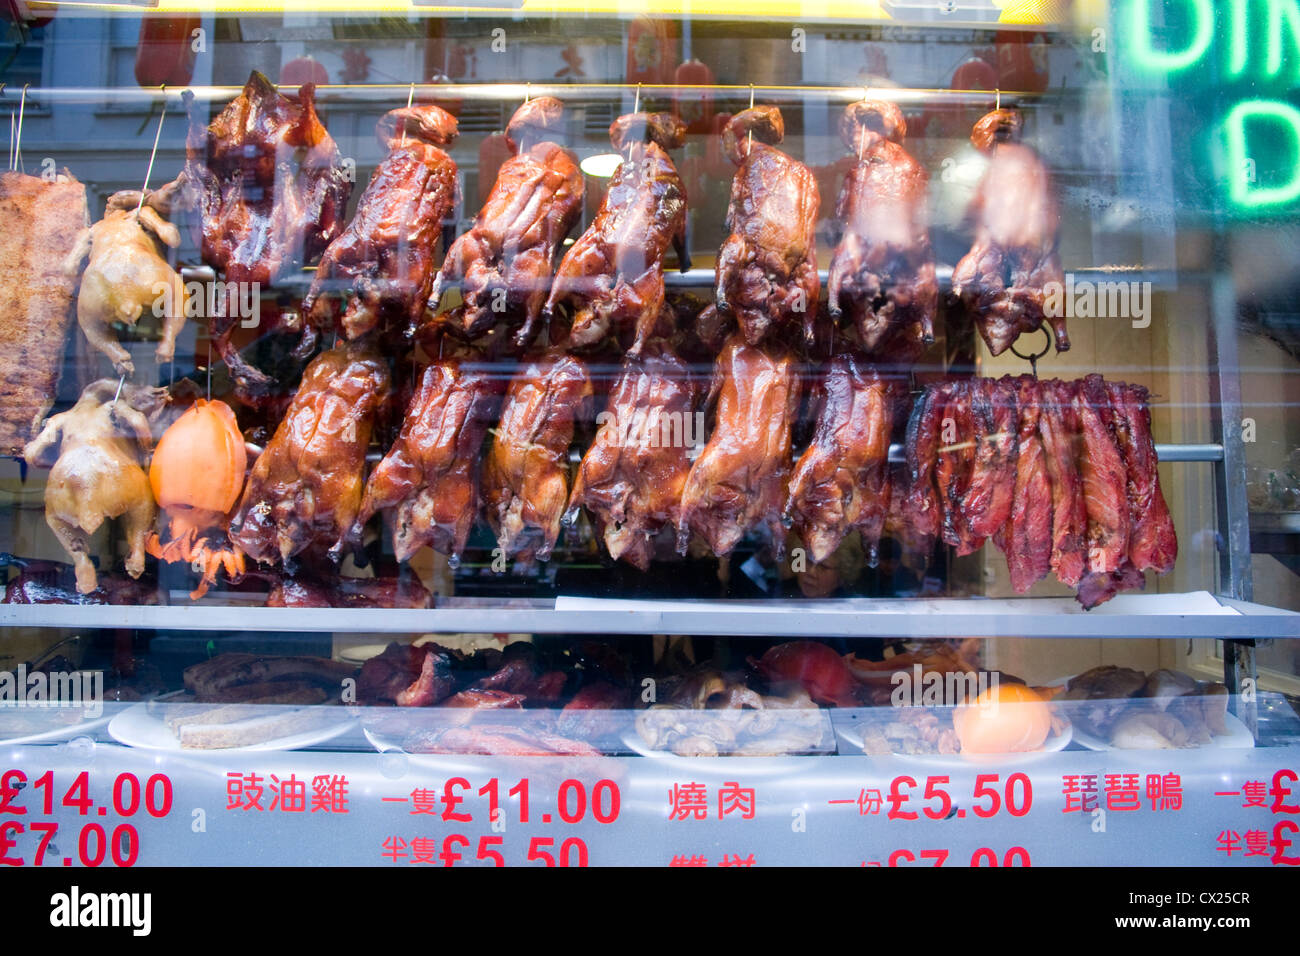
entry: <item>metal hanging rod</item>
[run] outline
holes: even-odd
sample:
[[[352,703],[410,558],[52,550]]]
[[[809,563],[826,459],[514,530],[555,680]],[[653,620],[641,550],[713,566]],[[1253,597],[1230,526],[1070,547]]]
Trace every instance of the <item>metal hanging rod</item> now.
[[[643,98],[667,98],[686,93],[710,93],[717,99],[749,100],[751,88],[758,100],[798,100],[808,98],[847,103],[869,98],[894,102],[902,106],[946,105],[993,108],[999,98],[1011,106],[1034,106],[1041,100],[1060,100],[1060,90],[1044,94],[1022,91],[968,91],[933,89],[878,88],[854,86],[648,85],[640,85]],[[636,95],[637,84],[617,83],[548,84],[544,83],[415,83],[415,96],[493,101],[523,101],[526,96],[549,95],[560,99],[617,100]],[[178,104],[187,88],[199,102],[222,102],[232,100],[242,92],[242,86],[194,86],[185,88],[32,87],[26,91],[29,99],[42,103],[148,103],[162,100]],[[412,83],[329,84],[316,87],[317,103],[388,102],[398,103],[410,95]],[[13,90],[0,91],[0,97],[16,96]],[[283,92],[293,93],[296,88],[282,86]]]

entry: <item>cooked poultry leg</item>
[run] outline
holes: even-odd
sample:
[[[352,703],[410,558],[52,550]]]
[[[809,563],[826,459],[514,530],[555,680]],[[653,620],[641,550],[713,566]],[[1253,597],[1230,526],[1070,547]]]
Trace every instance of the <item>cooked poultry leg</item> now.
[[[269,285],[286,272],[318,256],[342,229],[350,188],[339,150],[314,112],[314,86],[305,84],[294,101],[278,93],[264,75],[254,71],[240,96],[206,127],[199,120],[192,96],[186,95],[192,119],[186,145],[187,160],[179,181],[187,204],[199,208],[204,262],[225,274],[228,298],[210,324],[217,348],[231,372],[239,397],[256,404],[273,392],[272,378],[244,361],[230,337],[240,318],[234,297],[252,295],[250,285]]]
[[[806,166],[773,147],[784,138],[784,121],[776,106],[758,106],[742,111],[729,121],[723,132],[723,149],[739,168],[733,180],[726,224],[731,233],[719,251],[716,268],[716,304],[719,311],[735,315],[747,344],[758,345],[770,332],[781,331],[795,319],[802,322],[806,343],[813,344],[820,286],[816,266],[815,228],[820,200],[814,176]]]
[[[686,125],[668,113],[634,113],[619,117],[610,127],[611,143],[625,158],[612,178],[605,198],[592,224],[564,256],[542,314],[549,318],[559,303],[572,303],[575,307],[569,343],[574,348],[595,345],[605,339],[611,328],[632,325],[635,340],[627,353],[636,357],[654,330],[664,299],[663,258],[670,242],[676,246],[682,271],[689,269],[689,258],[685,256],[686,199],[684,186],[667,151],[681,147],[685,143]]]
[[[557,349],[524,361],[509,386],[494,437],[483,468],[483,492],[487,518],[505,555],[519,555],[522,561],[547,560],[559,536],[561,520],[568,500],[568,454],[577,422],[585,419],[594,393],[586,363]]]
[[[139,206],[140,191],[123,191],[109,198],[104,218],[84,232],[65,264],[65,271],[75,276],[87,254],[91,257],[82,275],[77,304],[78,322],[91,345],[111,360],[117,373],[130,376],[135,372],[130,355],[113,336],[110,325],[117,320],[133,327],[146,309],[155,310],[162,320],[162,336],[155,353],[159,364],[171,361],[176,337],[185,322],[185,289],[180,276],[160,254],[156,241],[174,249],[180,245],[180,232],[150,205]],[[146,203],[157,195],[151,192]]]
[[[875,567],[877,548],[888,509],[889,493],[887,458],[892,427],[893,390],[853,351],[842,351],[832,359],[824,382],[819,387],[819,412],[814,437],[794,468],[785,513],[807,547],[812,563],[819,564],[828,559],[851,529],[860,529],[869,564]]]
[[[468,356],[442,358],[425,369],[418,390],[409,403],[398,439],[371,475],[349,538],[358,543],[363,527],[378,510],[391,512],[396,560],[407,561],[425,544],[457,560],[479,512],[479,467],[484,436],[494,422],[502,388],[491,366],[483,365]]]
[[[605,411],[598,416],[599,430],[578,471],[570,501],[570,514],[584,506],[593,515],[611,556],[647,571],[653,554],[653,538],[662,528],[676,525],[686,479],[691,467],[688,454],[692,446],[703,442],[702,413],[696,421],[702,388],[693,379],[689,368],[663,340],[651,340],[638,358],[629,355],[613,388]]]
[[[828,278],[828,305],[833,319],[847,312],[870,359],[905,363],[913,362],[934,338],[933,325],[939,296],[934,261],[925,216],[928,182],[926,171],[900,146],[907,132],[904,117],[897,105],[877,100],[850,104],[840,122],[841,138],[860,160],[846,178],[836,205],[836,220],[842,229],[842,238],[832,258]]]
[[[538,97],[522,105],[513,115],[507,130],[507,142],[517,154],[501,166],[493,187],[472,228],[453,243],[431,290],[429,307],[436,311],[446,289],[459,286],[463,303],[450,316],[450,326],[468,338],[477,338],[499,323],[511,327],[520,326],[514,342],[521,348],[533,339],[550,283],[555,251],[580,217],[584,193],[584,178],[570,154],[552,141],[563,128],[563,105],[553,97]]]
[[[142,466],[153,445],[150,422],[166,406],[166,390],[146,388],[126,382],[117,396],[118,381],[103,378],[87,387],[71,410],[48,418],[40,434],[24,448],[24,458],[30,465],[51,468],[45,491],[45,521],[74,561],[78,593],[88,594],[97,588],[97,575],[88,555],[89,539],[106,519],[122,517],[130,551],[125,564],[127,572],[135,579],[144,571],[145,543],[157,512],[149,481]]]
[[[230,540],[248,555],[263,563],[288,559],[310,548],[328,548],[334,558],[340,553],[360,507],[363,487],[365,455],[376,420],[387,408],[390,380],[388,365],[367,339],[343,343],[315,358],[306,370],[302,382],[274,436],[253,466],[245,492],[230,525]]]
[[[684,490],[678,527],[678,552],[685,553],[691,532],[701,535],[719,558],[729,554],[750,529],[765,524],[778,553],[785,535],[780,516],[785,503],[792,464],[791,431],[798,409],[801,386],[794,355],[775,346],[749,346],[739,331],[728,339],[716,362],[709,402],[716,403],[716,423],[710,440],[693,465]]]
[[[332,287],[342,296],[352,287],[341,321],[344,333],[350,340],[397,319],[405,336],[411,335],[423,314],[434,276],[434,260],[443,222],[456,206],[457,166],[440,147],[450,144],[457,135],[456,119],[435,105],[424,105],[391,111],[379,121],[377,133],[389,151],[372,176],[349,226],[326,248],[303,304],[303,313],[318,330],[332,328],[335,321]]]
[[[971,312],[993,356],[1005,351],[1021,333],[1038,329],[1045,318],[1052,327],[1057,352],[1070,348],[1063,315],[1047,315],[1045,288],[1051,283],[1064,284],[1064,274],[1058,253],[1060,216],[1049,173],[1036,152],[1018,143],[1023,121],[1015,110],[994,110],[977,122],[970,140],[977,149],[990,155],[988,167],[979,185],[967,215],[975,221],[975,238],[971,250],[956,265],[952,279],[953,292]]]

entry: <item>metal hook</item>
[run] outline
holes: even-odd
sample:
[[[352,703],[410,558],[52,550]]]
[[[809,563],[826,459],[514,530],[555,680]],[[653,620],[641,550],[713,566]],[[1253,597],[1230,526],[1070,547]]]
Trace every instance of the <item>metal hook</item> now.
[[[1038,379],[1037,366],[1037,361],[1046,355],[1051,350],[1053,343],[1053,339],[1052,334],[1045,325],[1040,325],[1037,331],[1041,331],[1045,334],[1047,341],[1042,351],[1026,355],[1016,349],[1014,343],[1010,346],[1009,350],[1018,357],[1030,362],[1031,366],[1031,372],[1034,378]]]
[[[633,112],[635,113],[639,112],[639,107],[641,96],[641,91],[642,83],[638,82],[635,95]]]
[[[746,156],[752,152],[752,145],[753,131],[752,127],[748,130]],[[753,109],[755,100],[755,88],[751,82],[750,87],[749,109]]]
[[[1000,101],[1000,88],[996,90],[995,99],[995,110],[1001,110]]]
[[[524,102],[526,104],[530,101],[531,95],[530,89],[531,85],[530,81],[526,82],[526,86]]]
[[[111,408],[115,406],[123,388],[126,376],[124,372],[120,378],[114,398],[110,406]]]
[[[409,119],[404,117],[402,123],[402,134],[399,146],[406,146]],[[411,82],[408,97],[407,109],[409,110],[413,103],[413,99],[415,88],[414,82]]]

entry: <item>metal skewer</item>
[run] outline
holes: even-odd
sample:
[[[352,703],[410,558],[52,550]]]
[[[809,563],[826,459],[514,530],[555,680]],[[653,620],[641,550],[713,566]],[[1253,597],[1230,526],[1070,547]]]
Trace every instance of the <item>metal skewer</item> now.
[[[165,93],[165,84],[162,84],[163,101],[159,121],[140,196],[136,212],[137,219],[141,212],[147,191],[147,189],[159,144],[167,109]]]

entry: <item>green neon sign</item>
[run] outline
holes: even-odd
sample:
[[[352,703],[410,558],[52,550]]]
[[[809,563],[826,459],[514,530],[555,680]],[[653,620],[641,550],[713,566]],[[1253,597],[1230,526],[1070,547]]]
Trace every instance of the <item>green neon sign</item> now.
[[[1121,29],[1121,50],[1136,72],[1162,78],[1173,88],[1195,95],[1197,103],[1227,99],[1227,112],[1214,128],[1228,166],[1222,179],[1226,201],[1242,212],[1261,213],[1300,201],[1300,109],[1280,97],[1300,87],[1300,0],[1122,0],[1114,21]]]

